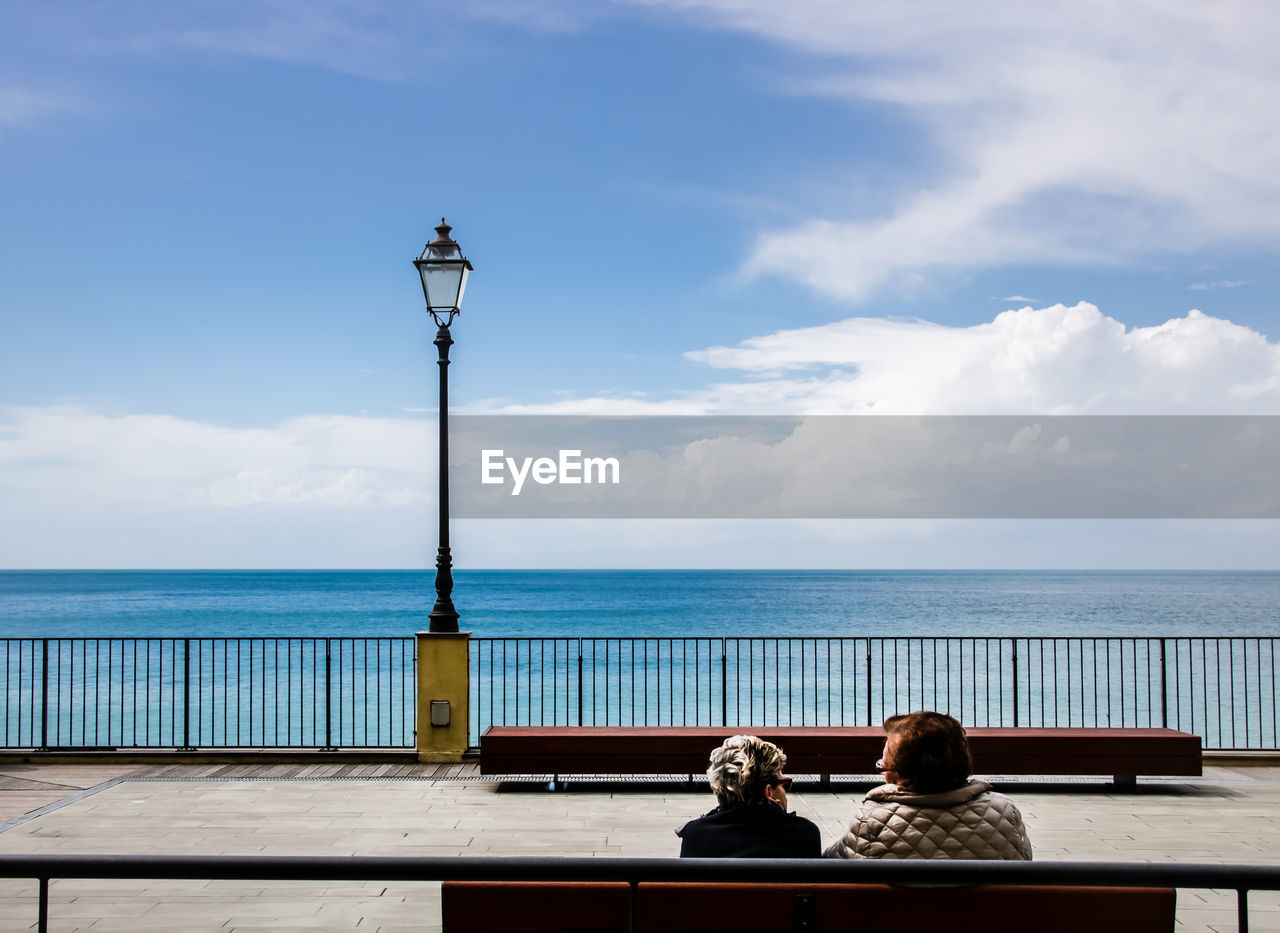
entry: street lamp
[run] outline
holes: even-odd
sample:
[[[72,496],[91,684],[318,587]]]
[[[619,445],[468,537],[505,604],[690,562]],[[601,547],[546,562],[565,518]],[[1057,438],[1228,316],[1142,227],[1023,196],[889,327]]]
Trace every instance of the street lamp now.
[[[448,384],[447,373],[449,348],[454,342],[450,335],[450,326],[458,315],[469,272],[473,269],[469,260],[462,256],[459,246],[450,236],[451,228],[443,219],[435,228],[437,237],[426,244],[420,256],[412,262],[419,272],[428,310],[438,327],[434,342],[438,350],[439,383],[439,545],[437,554],[435,588],[438,596],[429,617],[431,633],[458,633],[458,615],[451,598],[453,583],[451,570],[452,564],[449,542],[448,457]]]

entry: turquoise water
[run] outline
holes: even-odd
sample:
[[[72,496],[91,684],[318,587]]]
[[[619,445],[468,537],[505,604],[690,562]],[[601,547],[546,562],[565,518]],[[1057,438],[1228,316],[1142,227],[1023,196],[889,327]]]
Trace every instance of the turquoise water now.
[[[1209,636],[1280,635],[1280,572],[699,571],[456,571],[453,596],[464,628],[479,636],[719,636],[1090,635]],[[5,637],[138,636],[404,636],[425,628],[434,596],[432,571],[0,571],[0,631]]]
[[[1194,730],[1211,747],[1275,748],[1280,735],[1277,666],[1280,572],[458,571],[455,597],[464,630],[472,630],[470,731],[474,742],[489,724],[874,724],[893,712],[925,707],[947,709],[971,724],[1158,725]],[[413,633],[424,628],[435,596],[431,572],[300,571],[0,571],[0,617],[5,644],[0,673],[0,746],[347,746],[411,744],[414,724]]]

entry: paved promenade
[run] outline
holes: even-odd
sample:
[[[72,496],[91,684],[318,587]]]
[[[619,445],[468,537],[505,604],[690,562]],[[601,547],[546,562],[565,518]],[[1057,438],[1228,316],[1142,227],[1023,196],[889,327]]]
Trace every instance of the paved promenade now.
[[[713,805],[708,791],[666,783],[572,785],[554,793],[541,784],[482,781],[472,765],[447,768],[386,764],[346,765],[117,765],[0,764],[0,853],[126,853],[476,856],[480,855],[673,856],[679,851],[673,828]],[[1108,785],[1032,783],[1001,786],[1020,804],[1038,859],[1280,863],[1280,766],[1207,767],[1205,778],[1183,783],[1144,781],[1136,794],[1117,793]],[[117,882],[68,880],[51,884],[51,931],[149,931],[264,933],[293,929],[398,933],[439,930],[439,885],[395,883]],[[821,826],[825,845],[841,833],[866,785],[837,785],[828,791],[796,784],[791,806]],[[1224,933],[1235,930],[1234,897],[1205,891],[1179,892],[1179,929]],[[36,917],[34,882],[0,881],[0,932],[29,930]],[[1253,894],[1252,930],[1280,933],[1280,896]]]

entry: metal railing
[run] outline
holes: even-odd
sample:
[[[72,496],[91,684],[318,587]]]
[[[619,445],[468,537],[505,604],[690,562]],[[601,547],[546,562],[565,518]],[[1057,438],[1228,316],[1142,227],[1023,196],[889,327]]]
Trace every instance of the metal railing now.
[[[894,713],[923,708],[942,709],[971,726],[1165,726],[1200,735],[1207,750],[1280,749],[1276,638],[958,637],[473,638],[470,650],[470,742],[475,745],[488,725],[700,725],[732,727],[875,725]],[[416,716],[415,646],[413,637],[255,638],[68,638],[0,640],[0,748],[58,748],[413,747]]]
[[[1280,866],[1254,865],[1048,861],[1044,862],[916,860],[739,859],[483,857],[374,857],[118,855],[0,855],[0,877],[37,880],[37,931],[47,932],[49,917],[49,883],[51,879],[178,879],[276,881],[557,881],[670,882],[732,882],[830,884],[994,884],[1193,888],[1235,892],[1238,930],[1248,933],[1248,892],[1280,890]]]
[[[924,708],[946,711],[971,726],[1168,727],[1200,735],[1207,750],[1278,749],[1277,638],[1001,637],[921,637],[473,638],[471,650],[471,743],[490,725],[723,726],[727,727],[876,725],[895,713]]]
[[[320,747],[413,747],[416,699],[414,638],[254,638],[85,638],[7,639],[0,641],[0,747],[75,748]]]

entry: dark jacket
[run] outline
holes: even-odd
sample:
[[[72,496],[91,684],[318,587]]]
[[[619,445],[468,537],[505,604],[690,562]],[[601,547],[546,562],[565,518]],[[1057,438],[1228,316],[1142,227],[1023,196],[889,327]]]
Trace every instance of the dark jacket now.
[[[768,800],[757,803],[717,808],[701,817],[691,821],[675,832],[682,839],[680,857],[809,858],[821,857],[820,832],[815,823],[788,811]]]

